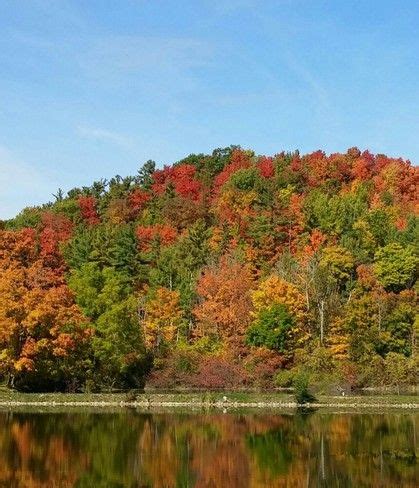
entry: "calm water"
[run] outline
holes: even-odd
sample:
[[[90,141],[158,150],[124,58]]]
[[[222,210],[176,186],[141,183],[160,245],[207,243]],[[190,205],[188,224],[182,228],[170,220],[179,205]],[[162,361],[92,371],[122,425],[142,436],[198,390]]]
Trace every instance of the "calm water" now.
[[[307,487],[418,487],[418,415],[411,413],[365,414],[329,414],[319,411],[311,414],[233,413],[167,413],[153,414],[130,411],[115,413],[19,413],[0,412],[0,487],[107,487]]]

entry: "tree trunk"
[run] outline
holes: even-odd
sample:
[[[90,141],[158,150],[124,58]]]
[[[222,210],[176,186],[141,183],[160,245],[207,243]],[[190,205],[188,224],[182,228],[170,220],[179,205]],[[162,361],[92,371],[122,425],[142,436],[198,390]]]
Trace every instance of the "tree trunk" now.
[[[325,312],[325,301],[321,300],[318,305],[320,324],[320,345],[323,346],[324,342],[324,328],[325,316],[324,318]]]
[[[14,388],[14,384],[15,378],[14,374],[10,373],[9,374],[7,378],[7,386],[12,389]]]

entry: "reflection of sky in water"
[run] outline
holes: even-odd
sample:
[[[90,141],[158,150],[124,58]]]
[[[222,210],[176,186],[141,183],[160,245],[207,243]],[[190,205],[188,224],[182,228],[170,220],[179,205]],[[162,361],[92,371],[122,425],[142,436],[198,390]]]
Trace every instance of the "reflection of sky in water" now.
[[[0,413],[0,487],[248,487],[323,486],[352,486],[415,487],[418,473],[416,457],[418,453],[417,440],[418,415],[413,413],[362,414],[330,414],[319,412],[308,414],[265,414],[261,413],[231,414],[214,413],[202,414],[177,413],[147,414],[130,411],[115,413],[61,413],[57,414],[13,413]]]

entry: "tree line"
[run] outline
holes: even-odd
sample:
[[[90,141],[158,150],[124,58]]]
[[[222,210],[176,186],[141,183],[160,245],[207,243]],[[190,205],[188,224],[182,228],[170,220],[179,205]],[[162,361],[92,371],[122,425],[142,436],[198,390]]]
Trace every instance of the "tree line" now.
[[[0,222],[0,374],[11,388],[34,391],[93,391],[112,388],[137,388],[146,384],[163,388],[179,387],[217,388],[290,386],[304,370],[318,383],[342,383],[354,386],[397,385],[415,383],[417,367],[417,275],[419,259],[417,245],[418,169],[409,162],[352,148],[343,154],[283,152],[268,158],[234,145],[208,154],[195,154],[157,170],[154,161],[147,161],[134,176],[95,181],[90,187],[55,192],[54,201],[38,207],[26,208],[12,220]]]

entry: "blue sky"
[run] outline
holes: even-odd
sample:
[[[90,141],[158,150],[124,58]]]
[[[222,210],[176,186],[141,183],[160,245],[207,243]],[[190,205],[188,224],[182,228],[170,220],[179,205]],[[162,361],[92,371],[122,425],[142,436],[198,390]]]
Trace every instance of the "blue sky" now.
[[[141,164],[151,157],[160,165],[173,162],[193,152],[207,152],[216,147],[238,144],[262,154],[298,149],[303,152],[322,149],[328,152],[343,151],[352,146],[406,158],[417,164],[419,158],[419,3],[415,1],[224,0],[3,0],[0,4],[0,218],[12,217],[22,207],[48,201],[59,186],[65,190],[116,174],[134,174]]]

